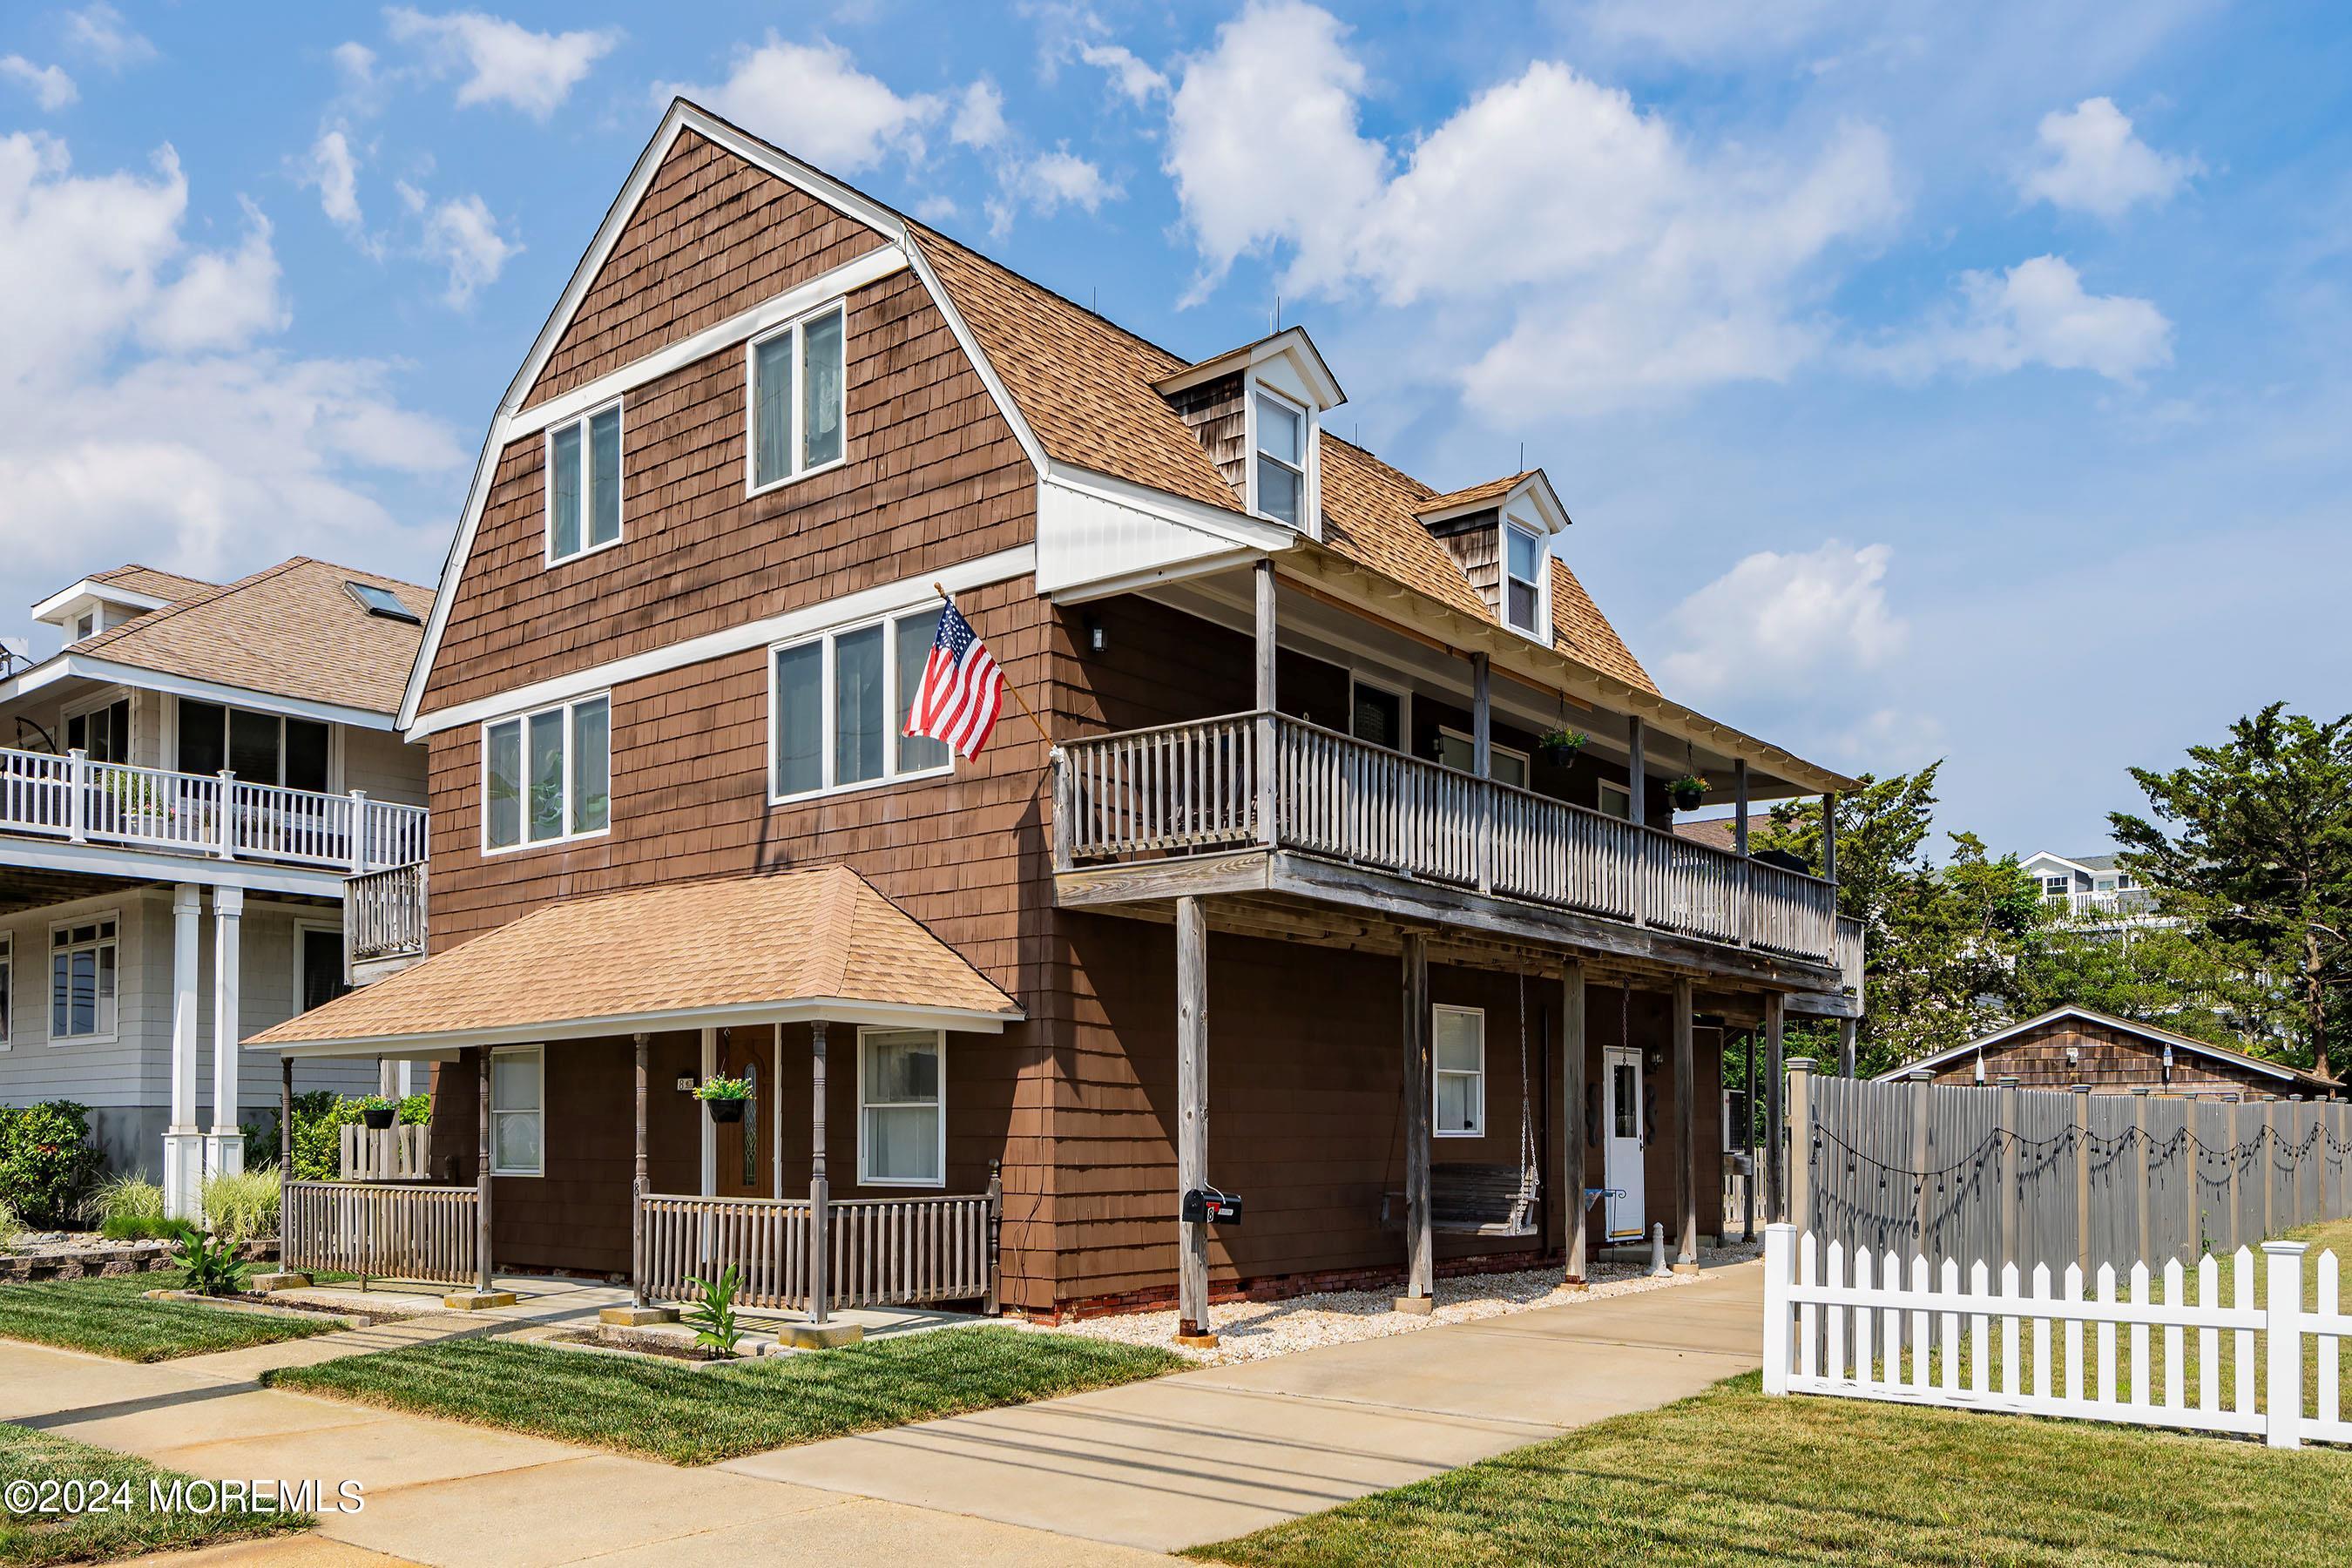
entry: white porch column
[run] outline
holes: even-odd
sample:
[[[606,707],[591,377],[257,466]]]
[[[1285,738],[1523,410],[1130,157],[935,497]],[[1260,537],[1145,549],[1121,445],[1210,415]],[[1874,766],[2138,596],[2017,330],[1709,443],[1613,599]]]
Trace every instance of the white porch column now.
[[[243,889],[221,886],[214,889],[215,942],[213,1121],[205,1143],[204,1169],[206,1175],[236,1173],[242,1170],[243,1137],[238,1120],[240,1040],[239,1012]]]
[[[167,1214],[173,1218],[200,1218],[200,1188],[204,1164],[204,1134],[197,1120],[198,1068],[198,980],[201,889],[195,884],[177,884],[173,893],[173,1009],[169,1121],[164,1137],[163,1181]]]

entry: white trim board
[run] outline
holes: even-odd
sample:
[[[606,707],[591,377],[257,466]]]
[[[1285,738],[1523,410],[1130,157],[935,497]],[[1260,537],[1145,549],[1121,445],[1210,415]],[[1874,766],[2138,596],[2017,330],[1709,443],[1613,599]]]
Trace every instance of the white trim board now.
[[[391,713],[266,692],[124,664],[66,649],[38,666],[0,684],[0,702],[11,701],[66,679],[82,679],[124,686],[135,691],[149,691],[243,708],[251,710],[386,731],[394,729]]]
[[[661,672],[814,634],[840,625],[914,608],[936,600],[935,583],[956,594],[1032,574],[1035,568],[1035,547],[1021,545],[943,568],[780,614],[425,714],[410,721],[404,737],[412,742],[448,730],[613,688]]]
[[[11,836],[0,836],[0,866],[121,878],[139,882],[177,882],[323,899],[340,905],[343,895],[344,874],[329,868],[310,869],[248,859],[230,859],[99,844],[76,844],[62,838]]]
[[[49,617],[64,610],[79,598],[87,597],[107,603],[148,611],[164,607],[170,601],[154,595],[84,578],[32,606],[31,618],[37,622],[49,623]]]

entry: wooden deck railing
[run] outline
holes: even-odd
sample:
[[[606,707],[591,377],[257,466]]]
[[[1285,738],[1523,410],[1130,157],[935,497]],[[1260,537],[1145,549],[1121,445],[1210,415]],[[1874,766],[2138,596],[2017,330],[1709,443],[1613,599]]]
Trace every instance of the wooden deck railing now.
[[[1427,880],[1828,964],[1835,955],[1835,887],[1831,883],[1402,753],[1286,716],[1249,712],[1065,742],[1055,752],[1055,861],[1058,870],[1095,862],[1260,844],[1314,854]]]
[[[989,1195],[835,1200],[826,1204],[831,1309],[979,1300],[993,1303],[996,1216]],[[810,1311],[811,1205],[809,1200],[655,1194],[644,1196],[644,1296],[653,1301],[687,1301],[698,1294],[689,1278],[713,1279],[730,1264],[739,1270],[738,1304],[772,1310]]]
[[[370,800],[362,791],[335,795],[237,780],[232,773],[195,774],[91,760],[80,752],[56,755],[0,748],[0,833],[28,834],[224,859],[253,858],[353,871],[422,859],[425,851],[425,810],[421,807]]]
[[[346,878],[344,884],[343,912],[347,964],[359,965],[405,956],[422,956],[426,943],[426,862],[417,861]]]
[[[465,1286],[476,1281],[479,1195],[477,1188],[406,1183],[289,1182],[284,1185],[280,1223],[281,1266],[289,1269],[324,1270]]]

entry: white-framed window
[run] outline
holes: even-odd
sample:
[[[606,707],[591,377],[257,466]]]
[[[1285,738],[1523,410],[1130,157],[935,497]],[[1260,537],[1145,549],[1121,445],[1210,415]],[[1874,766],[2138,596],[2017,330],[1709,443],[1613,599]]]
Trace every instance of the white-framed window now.
[[[493,1048],[490,1068],[491,1172],[493,1175],[540,1176],[544,1173],[543,1048],[540,1045]]]
[[[1294,528],[1307,528],[1308,414],[1303,406],[1260,385],[1252,391],[1255,451],[1251,477],[1251,510]]]
[[[295,924],[295,997],[297,1014],[309,1012],[350,992],[346,978],[342,928],[341,924],[298,920]]]
[[[870,1027],[861,1027],[858,1036],[858,1178],[861,1185],[944,1186],[944,1033],[937,1030]]]
[[[74,641],[86,640],[95,635],[98,628],[99,617],[98,612],[94,610],[82,614],[75,622]]]
[[[13,940],[9,933],[0,931],[0,1050],[9,1049],[13,1043]]]
[[[934,606],[844,627],[771,649],[771,798],[779,801],[836,790],[946,774],[952,769],[946,743],[904,731],[942,613]]]
[[[747,351],[747,491],[753,495],[845,461],[845,304],[836,301],[751,340]]]
[[[617,399],[572,421],[551,426],[546,433],[547,495],[547,563],[553,564],[619,543],[623,526],[622,494],[623,405]]]
[[[176,699],[173,751],[179,772],[210,776],[226,768],[240,781],[319,793],[331,793],[334,773],[332,727],[324,722],[233,708],[187,698]]]
[[[1528,777],[1528,755],[1525,752],[1489,742],[1490,765],[1489,775],[1496,781],[1517,788],[1527,789]],[[1475,745],[1474,737],[1449,727],[1440,727],[1438,759],[1443,765],[1465,773],[1475,772]]]
[[[2045,896],[2053,899],[2068,896],[2072,889],[2071,879],[2066,876],[2060,875],[2042,878],[2042,886]]]
[[[114,1038],[117,1027],[118,918],[110,912],[58,923],[51,927],[51,1041],[106,1041]]]
[[[1605,780],[1598,781],[1596,799],[1597,807],[1602,814],[1625,821],[1632,821],[1632,800],[1630,787]]]
[[[1540,638],[1546,636],[1542,608],[1545,598],[1545,550],[1542,539],[1536,531],[1507,521],[1503,521],[1503,605],[1505,620],[1512,628]]]
[[[83,750],[93,762],[131,763],[132,701],[129,697],[107,698],[66,710],[64,727],[67,750]]]
[[[1441,1004],[1433,1006],[1433,1132],[1437,1137],[1476,1137],[1484,1134],[1485,1112],[1484,1078],[1485,1016],[1482,1008]]]
[[[493,853],[604,834],[610,827],[610,695],[605,693],[483,724],[483,850]]]
[[[1401,752],[1409,749],[1410,723],[1410,703],[1404,692],[1351,676],[1349,731],[1355,739]]]

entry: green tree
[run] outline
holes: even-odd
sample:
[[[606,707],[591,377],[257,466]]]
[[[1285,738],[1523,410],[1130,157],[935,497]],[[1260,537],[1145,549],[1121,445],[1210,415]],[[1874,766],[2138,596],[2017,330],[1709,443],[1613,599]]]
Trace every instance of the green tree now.
[[[2329,988],[2342,984],[2352,917],[2352,714],[2326,722],[2286,711],[2282,702],[2233,723],[2226,742],[2189,748],[2189,764],[2168,773],[2133,767],[2132,776],[2147,796],[2153,821],[2124,812],[2110,815],[2123,865],[2152,890],[2164,911],[2184,917],[2253,960],[2249,973],[2273,972],[2291,976],[2299,1007],[2297,1059],[2330,1077]]]

